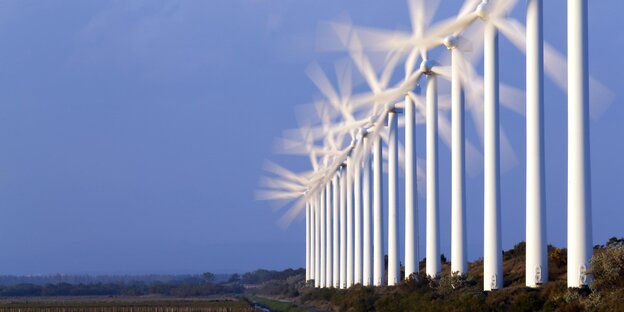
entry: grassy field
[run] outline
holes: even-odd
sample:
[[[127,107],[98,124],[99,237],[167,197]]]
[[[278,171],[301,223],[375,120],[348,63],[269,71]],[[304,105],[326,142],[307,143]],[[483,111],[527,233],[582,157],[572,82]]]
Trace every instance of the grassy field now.
[[[179,299],[163,298],[111,297],[65,297],[49,298],[44,297],[42,298],[8,298],[0,299],[0,312],[29,312],[33,311],[60,312],[147,312],[173,312],[177,311],[184,312],[242,312],[261,311],[251,306],[248,302],[236,297],[200,298]]]
[[[263,297],[253,296],[245,296],[249,301],[260,305],[263,307],[267,308],[272,311],[277,312],[305,312],[310,310],[296,305],[291,302],[280,301]]]

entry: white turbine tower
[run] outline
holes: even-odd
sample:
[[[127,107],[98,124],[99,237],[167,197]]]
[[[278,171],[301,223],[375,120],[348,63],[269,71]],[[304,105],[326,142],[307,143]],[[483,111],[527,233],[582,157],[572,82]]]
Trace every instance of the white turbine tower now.
[[[306,202],[305,216],[306,222],[306,230],[305,228],[306,237],[306,282],[310,280],[311,273],[310,268],[311,270],[310,259],[311,253],[310,246],[311,240],[310,233],[310,225],[311,221],[310,212],[310,207],[309,202]]]
[[[362,197],[361,162],[353,160],[352,167],[354,171],[353,179],[354,201],[353,207],[354,211],[354,267],[353,284],[362,284],[362,232]],[[361,143],[361,134],[360,136],[360,145]]]
[[[451,272],[466,275],[468,271],[467,256],[466,213],[466,202],[465,198],[466,190],[465,180],[466,164],[465,121],[465,100],[463,88],[461,60],[459,55],[458,46],[458,37],[451,35],[445,39],[444,43],[447,49],[451,51],[451,80],[452,140],[451,144],[452,160],[451,169],[452,173],[451,200]]]
[[[321,239],[320,235],[321,231],[321,225],[320,218],[321,220],[320,211],[320,193],[314,196],[315,201],[314,208],[315,214],[314,212],[315,222],[314,220],[315,226],[315,253],[314,251],[315,257],[315,274],[314,285],[316,288],[320,287],[320,279],[322,275],[321,270]]]
[[[348,172],[346,179],[347,186],[346,193],[347,198],[346,217],[347,222],[346,227],[347,234],[346,251],[347,260],[346,285],[347,288],[353,286],[354,278],[354,228],[353,230],[354,220],[353,216],[354,210],[353,203],[354,205],[353,174],[355,167],[350,154],[347,158],[346,165]]]
[[[309,205],[310,217],[310,261],[310,280],[315,280],[316,264],[315,260],[316,258],[315,254],[316,250],[316,236],[315,209],[315,205],[312,199]]]
[[[382,189],[383,185],[382,178],[382,146],[381,137],[378,136],[373,139],[372,145],[373,157],[373,162],[372,166],[373,172],[373,244],[374,253],[373,258],[373,282],[375,286],[382,286],[384,282],[384,257],[383,228],[383,204]]]
[[[363,153],[364,153],[362,168],[362,186],[363,230],[363,275],[362,286],[373,286],[373,272],[372,268],[373,262],[372,211],[372,205],[373,201],[371,189],[372,185],[371,162],[370,147],[370,143],[367,131],[365,129],[362,133],[362,141],[361,143],[364,149]]]
[[[545,204],[544,136],[543,97],[543,35],[542,0],[528,0],[526,12],[526,92],[527,96],[526,115],[526,262],[526,287],[537,287],[548,280],[548,256],[546,235]]]
[[[343,290],[347,288],[347,263],[346,259],[347,251],[347,231],[346,227],[347,221],[346,213],[347,209],[347,192],[348,174],[346,165],[341,165],[341,180],[340,187],[341,185],[340,196],[340,286]]]
[[[454,34],[445,38],[444,44],[451,54],[451,70],[452,132],[452,141],[451,146],[452,158],[451,171],[452,171],[451,202],[451,272],[466,275],[468,271],[467,254],[466,202],[465,198],[466,190],[465,180],[466,164],[465,121],[465,101],[462,77],[462,60],[458,46],[460,38]],[[475,1],[467,0],[462,7],[458,15],[458,20],[469,15],[469,11],[473,8]]]
[[[426,74],[427,81],[426,92],[426,125],[427,129],[426,134],[426,150],[427,156],[426,160],[427,170],[427,212],[426,216],[427,222],[426,271],[427,275],[434,278],[439,276],[441,272],[439,220],[439,215],[438,148],[438,109],[437,86],[437,79],[436,75],[432,70],[434,63],[428,60],[424,60],[421,65],[421,71]]]
[[[405,112],[405,202],[405,279],[409,278],[413,274],[417,274],[419,270],[419,257],[418,204],[418,197],[416,155],[416,107],[407,93],[404,100]],[[426,20],[426,15],[424,1],[409,1],[408,5],[413,36],[421,39],[425,30],[425,25],[430,21],[433,16],[434,12],[429,12],[428,20]],[[424,51],[417,49],[413,49],[405,64],[405,80],[407,81],[412,73],[416,57],[420,53],[424,59]]]
[[[502,257],[501,225],[500,174],[500,152],[499,129],[499,86],[498,31],[495,25],[487,22],[483,29],[484,46],[484,178],[484,290],[488,291],[503,288]],[[485,21],[488,17],[488,12],[491,8],[488,1],[484,1],[477,7],[477,15]]]
[[[567,282],[568,287],[580,287],[588,285],[587,272],[592,254],[591,201],[591,184],[589,130],[589,108],[588,55],[587,0],[568,0],[568,134],[568,222],[567,227],[568,237]]]
[[[325,236],[326,240],[326,249],[325,268],[326,272],[325,281],[325,287],[329,288],[333,286],[333,275],[332,266],[333,262],[332,253],[333,249],[332,244],[333,243],[332,236],[332,209],[333,211],[332,189],[331,180],[328,180],[326,184],[325,191],[325,208],[326,232]]]
[[[332,184],[333,188],[332,192],[333,196],[333,204],[332,202],[333,210],[333,252],[332,250],[333,272],[332,280],[333,282],[332,287],[336,288],[340,288],[340,273],[339,250],[339,222],[340,200],[340,169],[338,169],[333,179],[333,183]]]
[[[321,186],[319,197],[319,209],[320,227],[319,229],[320,233],[319,237],[320,241],[320,262],[319,269],[320,267],[319,278],[319,286],[323,288],[325,287],[326,269],[326,220],[325,216],[326,210],[326,200],[325,187]]]
[[[419,242],[418,227],[417,179],[415,139],[416,133],[416,109],[414,103],[410,100],[409,96],[405,96],[405,187],[406,191],[405,210],[405,279],[409,278],[413,273],[418,273],[419,269],[419,263],[418,246]]]
[[[398,249],[398,118],[397,113],[393,107],[388,109],[388,188],[388,278],[388,286],[392,286],[396,284],[400,281],[400,273]]]

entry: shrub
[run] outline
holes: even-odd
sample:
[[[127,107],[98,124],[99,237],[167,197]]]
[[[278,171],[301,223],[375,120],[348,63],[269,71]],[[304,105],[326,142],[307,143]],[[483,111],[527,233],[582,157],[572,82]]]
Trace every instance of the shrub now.
[[[591,284],[591,289],[594,291],[608,291],[616,288],[620,288],[624,286],[624,247],[620,246],[608,247],[597,251],[591,260],[590,271],[594,278]]]

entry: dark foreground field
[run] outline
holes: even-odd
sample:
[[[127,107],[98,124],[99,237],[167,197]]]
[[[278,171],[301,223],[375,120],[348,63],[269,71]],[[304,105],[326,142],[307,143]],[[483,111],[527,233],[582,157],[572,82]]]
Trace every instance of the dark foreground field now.
[[[176,311],[185,312],[250,312],[262,311],[261,309],[255,308],[248,302],[239,297],[199,298],[185,298],[181,299],[163,298],[125,297],[116,297],[112,298],[104,297],[37,297],[35,298],[8,298],[0,299],[0,312],[28,312],[32,311],[61,312],[154,312],[172,312]]]

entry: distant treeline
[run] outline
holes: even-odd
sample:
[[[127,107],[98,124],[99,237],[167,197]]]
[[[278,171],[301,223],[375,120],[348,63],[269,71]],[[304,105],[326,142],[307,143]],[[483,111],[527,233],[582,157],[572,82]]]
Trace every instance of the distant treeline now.
[[[240,278],[241,283],[246,284],[259,284],[270,281],[277,280],[286,280],[293,276],[301,275],[305,276],[305,268],[300,268],[298,269],[289,269],[282,271],[274,271],[261,269],[243,274]]]
[[[183,275],[161,274],[133,275],[78,275],[56,274],[50,275],[27,275],[23,276],[13,275],[0,275],[0,286],[11,286],[21,284],[29,284],[40,285],[66,283],[71,284],[95,284],[100,283],[104,284],[123,283],[127,283],[141,281],[147,284],[159,283],[170,283],[183,281],[190,278],[197,278],[201,276],[189,274]],[[214,277],[215,282],[223,282],[229,280],[230,274],[215,274]]]
[[[91,282],[95,280],[84,276],[62,276],[66,281],[55,283],[47,283],[41,284],[42,277],[31,277],[40,283],[11,283],[0,287],[0,297],[28,297],[51,296],[130,296],[159,295],[177,297],[196,297],[226,294],[242,294],[246,288],[242,285],[252,285],[263,284],[276,280],[286,280],[294,276],[302,276],[306,273],[304,269],[288,269],[284,271],[259,270],[240,275],[236,274],[220,276],[207,272],[200,275],[186,275],[182,276],[168,275],[154,275],[138,276],[143,280],[137,280],[137,276],[126,276],[122,278],[115,276],[116,282]],[[84,282],[74,283],[79,280]],[[102,281],[102,277],[97,277]]]
[[[220,294],[227,294],[242,293],[243,287],[238,284],[225,284],[199,283],[192,281],[184,281],[170,283],[156,282],[149,285],[143,282],[115,283],[77,284],[62,283],[41,285],[29,284],[22,284],[0,287],[0,296],[9,297],[28,297],[51,296],[129,296],[160,295],[178,297],[196,297]]]

